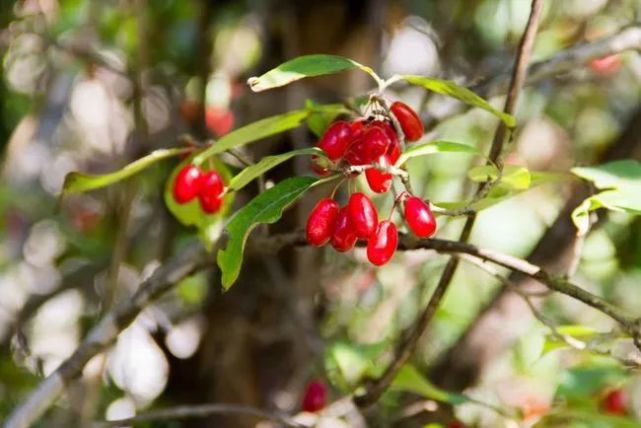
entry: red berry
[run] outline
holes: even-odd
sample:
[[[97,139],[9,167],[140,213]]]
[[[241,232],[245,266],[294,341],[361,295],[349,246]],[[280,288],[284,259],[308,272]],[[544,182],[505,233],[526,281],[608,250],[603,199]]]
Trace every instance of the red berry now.
[[[349,220],[357,237],[363,239],[367,239],[375,232],[378,221],[378,217],[376,208],[370,198],[361,192],[356,192],[351,195],[347,205],[347,207],[349,214]]]
[[[199,194],[198,194],[200,205],[203,211],[209,214],[215,213],[219,211],[222,205],[222,195],[224,188],[224,184],[220,175],[215,171],[209,171],[202,176],[201,183],[201,188]]]
[[[412,196],[407,199],[404,212],[406,221],[411,231],[419,238],[427,238],[431,236],[435,233],[437,224],[429,205],[419,198],[415,196]]]
[[[361,138],[364,131],[368,126],[369,125],[366,119],[362,118],[358,118],[350,123],[350,129],[352,137],[352,141],[358,138]]]
[[[377,193],[383,193],[387,192],[390,188],[392,184],[392,174],[385,172],[380,171],[373,167],[366,170],[365,173],[367,181],[371,190]],[[378,163],[381,167],[386,167],[390,166],[390,163],[388,155],[384,155],[379,158]]]
[[[363,133],[363,140],[365,153],[364,157],[367,163],[371,163],[387,152],[390,143],[390,139],[384,130],[378,126],[372,126]]]
[[[367,256],[369,261],[376,266],[381,266],[388,262],[392,257],[397,247],[398,241],[398,234],[396,226],[390,220],[384,220],[377,227],[374,235],[369,239],[367,247]]]
[[[308,412],[317,412],[325,407],[327,399],[327,388],[322,380],[312,380],[306,387],[302,402],[302,410]]]
[[[419,140],[424,132],[424,127],[420,119],[417,114],[412,108],[405,104],[397,101],[398,102],[393,103],[390,109],[399,122],[402,130],[405,135],[405,139],[410,142]]]
[[[333,233],[331,239],[331,244],[333,248],[340,252],[345,252],[351,250],[356,243],[357,237],[351,224],[347,207],[347,206],[340,209],[337,216]]]
[[[324,245],[329,241],[332,236],[339,211],[339,206],[337,202],[330,198],[326,198],[320,200],[311,212],[308,218],[306,228],[306,234],[307,242],[311,245],[319,247]]]
[[[201,188],[202,170],[197,166],[189,164],[182,168],[175,177],[173,191],[174,198],[178,204],[184,204],[190,201],[197,196]]]
[[[342,157],[352,141],[351,125],[344,121],[337,121],[332,124],[325,132],[318,145],[327,155],[330,160],[336,160]]]
[[[180,106],[180,113],[183,120],[190,125],[194,125],[198,121],[202,111],[202,105],[195,101],[188,100],[184,100]]]
[[[351,165],[357,166],[360,165],[365,165],[369,163],[367,158],[366,153],[365,143],[363,138],[355,139],[345,154],[345,160]]]
[[[232,130],[235,118],[233,112],[226,108],[210,106],[206,108],[205,117],[206,125],[210,132],[219,137],[223,136]]]
[[[620,389],[616,389],[609,392],[605,397],[603,401],[603,406],[606,413],[618,415],[623,415],[627,413],[626,397],[624,391]]]
[[[447,428],[466,428],[466,425],[460,421],[456,420],[455,420],[448,423]]]
[[[606,77],[612,75],[618,71],[622,65],[621,58],[619,54],[614,54],[603,57],[592,59],[589,63],[590,68],[596,73],[602,76]]]

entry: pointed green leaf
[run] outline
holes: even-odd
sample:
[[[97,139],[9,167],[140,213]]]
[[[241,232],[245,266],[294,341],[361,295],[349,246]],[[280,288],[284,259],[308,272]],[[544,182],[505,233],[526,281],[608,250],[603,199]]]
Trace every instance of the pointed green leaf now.
[[[133,162],[127,165],[121,169],[112,173],[101,175],[91,175],[74,172],[67,174],[63,186],[63,193],[80,193],[108,186],[131,176],[141,171],[159,161],[164,159],[185,153],[190,149],[184,148],[174,148],[172,149],[161,149],[153,151],[148,155]]]
[[[515,190],[525,190],[529,188],[531,183],[531,176],[529,170],[524,167],[516,165],[505,165],[501,177],[499,185],[504,189]],[[484,165],[482,166],[474,167],[468,171],[468,176],[472,181],[479,182],[484,182],[490,180],[495,180],[498,176],[498,171],[494,165]]]
[[[210,146],[194,158],[194,163],[198,165],[202,164],[205,160],[212,156],[237,147],[298,127],[309,115],[309,110],[308,109],[298,110],[266,118],[237,129],[224,136]]]
[[[240,272],[245,244],[250,232],[259,224],[272,224],[280,219],[284,210],[315,184],[324,181],[311,177],[291,177],[277,184],[259,195],[242,208],[236,212],[226,225],[225,229],[228,233],[229,237],[226,247],[218,251],[217,261],[222,273],[222,285],[227,290],[236,280]]]
[[[440,402],[444,402],[456,405],[470,401],[463,395],[448,392],[441,389],[434,385],[427,379],[412,365],[407,364],[399,370],[399,372],[389,388],[398,390],[409,391]]]
[[[349,110],[343,104],[337,104],[319,105],[308,99],[305,106],[310,110],[310,114],[307,119],[307,126],[314,135],[320,138],[332,122],[340,115],[349,113]]]
[[[414,75],[403,75],[399,77],[411,84],[420,86],[430,91],[453,97],[465,103],[485,110],[491,113],[503,121],[507,127],[513,128],[516,124],[514,117],[508,114],[502,112],[495,108],[485,100],[466,88],[458,85],[452,81],[436,79]]]
[[[594,183],[596,187],[605,190],[584,200],[573,212],[571,216],[574,223],[580,233],[586,233],[589,227],[589,213],[597,209],[602,208],[618,211],[624,211],[634,215],[641,215],[641,199],[639,195],[641,191],[641,163],[630,159],[626,159],[591,167],[578,167],[571,170],[575,175]]]
[[[359,68],[369,73],[368,68],[363,66],[357,62],[345,57],[332,55],[318,54],[298,57],[284,63],[258,77],[250,77],[247,82],[253,91],[258,92],[283,86],[306,77],[311,77],[332,74],[340,72]]]
[[[396,166],[402,166],[408,159],[420,156],[429,155],[437,153],[460,153],[477,155],[481,154],[476,147],[460,143],[441,140],[437,140],[428,143],[409,146],[405,152],[403,152],[396,163]]]
[[[229,185],[229,189],[237,191],[261,175],[293,157],[303,155],[313,155],[325,157],[324,152],[320,149],[315,147],[296,150],[277,155],[268,156],[261,159],[261,161],[253,165],[247,167],[234,176]]]

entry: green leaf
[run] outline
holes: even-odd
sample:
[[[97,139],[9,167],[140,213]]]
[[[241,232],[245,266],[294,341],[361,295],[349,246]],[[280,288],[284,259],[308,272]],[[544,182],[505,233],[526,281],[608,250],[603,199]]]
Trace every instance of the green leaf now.
[[[364,377],[376,375],[377,367],[374,361],[378,357],[389,347],[389,342],[385,341],[379,343],[363,345],[346,342],[335,342],[327,348],[325,355],[325,368],[329,378],[342,389],[346,391],[350,391],[361,382]]]
[[[582,427],[605,428],[639,428],[639,422],[629,417],[609,415],[594,409],[562,409],[555,412],[551,412],[547,414],[538,422],[537,426],[556,427]],[[579,421],[586,423],[584,424],[579,424]]]
[[[449,403],[455,405],[471,401],[463,395],[445,391],[437,387],[428,380],[412,365],[406,364],[399,371],[396,377],[389,388],[393,389],[412,392],[437,401]]]
[[[441,140],[437,140],[428,143],[410,146],[405,152],[403,152],[396,163],[396,166],[402,166],[408,159],[420,156],[429,155],[437,153],[462,153],[467,154],[480,155],[480,153],[476,147],[470,146],[465,144],[454,142]]]
[[[213,243],[217,241],[222,232],[224,217],[228,214],[234,198],[234,193],[228,193],[225,195],[221,211],[215,214],[207,214],[202,211],[197,198],[185,204],[178,204],[173,197],[173,189],[175,178],[178,173],[186,164],[191,162],[192,158],[187,158],[180,163],[174,170],[166,182],[164,194],[164,200],[167,207],[174,217],[182,224],[186,226],[192,226],[197,228],[199,237],[209,250],[213,247]],[[231,174],[227,166],[216,158],[214,156],[207,164],[202,166],[203,170],[216,169],[221,175],[225,182],[229,182]]]
[[[212,156],[243,145],[298,127],[308,116],[311,112],[307,109],[297,110],[263,119],[252,123],[237,129],[224,136],[210,146],[194,158],[194,163],[199,165]]]
[[[624,211],[633,215],[641,215],[641,199],[639,195],[641,191],[641,162],[629,159],[606,163],[598,166],[572,168],[572,173],[586,180],[593,182],[595,186],[603,191],[584,200],[573,212],[571,216],[574,223],[581,234],[586,233],[589,227],[589,213],[597,209],[604,208],[616,211]]]
[[[225,248],[218,251],[217,261],[222,273],[222,284],[225,289],[229,289],[237,279],[240,272],[245,244],[250,232],[259,224],[272,224],[280,219],[283,211],[311,187],[315,184],[326,181],[311,177],[293,177],[282,181],[259,195],[242,208],[236,212],[228,222],[225,228],[229,235],[229,239]]]
[[[320,138],[332,122],[340,115],[349,113],[349,110],[347,109],[341,104],[318,105],[311,100],[307,100],[306,107],[311,111],[307,119],[307,126],[314,135]]]
[[[401,75],[400,78],[414,85],[420,86],[430,91],[453,97],[465,103],[485,110],[491,113],[501,119],[507,127],[513,128],[516,124],[514,117],[500,111],[495,108],[485,100],[466,88],[458,85],[452,81],[436,79],[414,75]]]
[[[162,149],[156,150],[144,157],[139,159],[112,173],[101,175],[90,175],[74,172],[67,174],[63,186],[63,193],[80,193],[104,187],[122,180],[131,176],[141,171],[159,161],[164,159],[185,153],[190,149],[182,148],[175,148],[171,149]]]
[[[511,190],[525,190],[529,188],[531,183],[531,175],[528,169],[524,167],[515,165],[505,165],[501,177],[499,184],[503,188]],[[479,182],[484,182],[490,180],[495,180],[498,176],[498,171],[496,167],[492,165],[484,165],[482,166],[474,167],[468,171],[468,176],[472,181]]]
[[[284,63],[258,77],[250,77],[247,82],[253,91],[258,92],[283,86],[306,77],[311,77],[332,74],[348,70],[359,68],[369,73],[368,68],[363,66],[357,62],[345,57],[332,55],[318,54],[298,57]]]
[[[258,177],[268,171],[293,157],[303,155],[313,155],[325,157],[325,153],[320,149],[315,147],[296,150],[277,155],[268,156],[261,159],[261,161],[253,165],[247,167],[234,176],[229,185],[229,190],[239,190]]]

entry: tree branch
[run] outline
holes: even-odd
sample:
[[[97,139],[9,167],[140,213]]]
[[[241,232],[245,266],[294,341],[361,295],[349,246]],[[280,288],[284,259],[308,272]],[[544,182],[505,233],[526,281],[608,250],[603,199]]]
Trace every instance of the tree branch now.
[[[29,426],[39,419],[62,393],[69,382],[80,375],[85,364],[94,356],[115,342],[119,333],[131,323],[144,308],[179,281],[205,265],[207,259],[205,249],[199,244],[194,244],[184,250],[177,256],[165,265],[157,269],[149,278],[142,282],[137,292],[129,299],[122,302],[106,315],[101,320],[89,333],[82,343],[71,356],[64,361],[56,370],[44,379],[23,403],[14,410],[5,422],[4,428],[24,428]]]
[[[293,419],[287,416],[275,414],[253,407],[235,404],[203,404],[201,405],[188,405],[146,412],[130,418],[110,421],[106,421],[93,424],[94,428],[119,427],[129,426],[134,422],[157,421],[175,420],[191,418],[201,418],[216,414],[233,414],[254,416],[258,418],[277,422],[285,426],[299,428],[307,426],[297,422]]]
[[[403,336],[397,350],[393,361],[379,378],[369,384],[364,394],[355,397],[356,404],[360,407],[366,407],[376,402],[393,380],[400,369],[409,359],[439,306],[447,290],[456,271],[459,262],[458,258],[450,258],[426,307],[413,325]],[[526,77],[531,52],[534,41],[543,4],[542,0],[532,0],[531,12],[517,52],[509,89],[503,111],[508,114],[514,114],[519,95]],[[487,163],[498,165],[500,171],[501,164],[500,158],[504,145],[511,133],[501,121],[496,130]],[[467,218],[459,238],[460,242],[465,242],[469,239],[477,214],[473,214]],[[486,183],[479,185],[477,193],[484,192]]]
[[[607,37],[602,38],[590,43],[581,44],[562,51],[549,59],[533,63],[528,70],[527,85],[536,83],[550,77],[571,71],[583,66],[591,60],[631,50],[638,50],[641,46],[641,25],[627,26],[619,32]],[[482,95],[499,94],[506,92],[507,88],[509,72],[499,74],[485,82],[473,86],[469,88]]]
[[[62,393],[66,385],[79,375],[88,360],[114,343],[119,333],[127,327],[144,308],[182,279],[200,269],[207,267],[209,258],[204,248],[198,243],[185,249],[161,268],[157,269],[148,279],[142,282],[137,292],[129,299],[122,302],[104,317],[90,332],[78,349],[54,372],[42,381],[31,395],[18,407],[14,410],[5,423],[5,428],[22,428],[30,426],[45,412]],[[442,253],[458,253],[467,254],[479,259],[499,265],[537,280],[551,289],[576,299],[608,315],[620,324],[623,330],[635,337],[639,335],[640,319],[624,313],[621,309],[561,277],[556,277],[546,272],[539,267],[521,259],[515,257],[461,242],[439,239],[417,240],[407,235],[401,235],[398,248],[402,251],[408,251],[422,249],[432,250]],[[306,246],[304,232],[294,232],[265,238],[257,237],[248,243],[248,251],[268,253],[276,252],[287,246]],[[402,351],[407,352],[408,347],[404,345]]]

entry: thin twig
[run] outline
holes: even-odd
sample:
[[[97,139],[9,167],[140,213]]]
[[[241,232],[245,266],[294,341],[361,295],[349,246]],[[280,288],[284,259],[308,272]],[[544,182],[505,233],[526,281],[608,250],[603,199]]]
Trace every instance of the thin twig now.
[[[220,414],[233,414],[254,416],[258,418],[277,422],[285,426],[299,428],[308,426],[297,422],[290,417],[272,413],[253,407],[235,404],[204,404],[200,405],[188,405],[146,412],[133,417],[117,420],[100,422],[92,424],[95,428],[118,427],[122,427],[130,425],[134,422],[157,421],[178,420],[192,418],[203,418],[211,415]]]
[[[532,295],[523,290],[518,286],[491,267],[476,258],[465,255],[459,255],[458,257],[465,261],[474,265],[500,281],[503,284],[512,290],[523,299],[535,318],[544,325],[557,340],[564,343],[571,348],[580,351],[586,350],[593,353],[615,359],[625,366],[632,368],[637,368],[641,367],[641,358],[622,358],[617,356],[610,350],[605,350],[595,347],[592,343],[582,341],[571,336],[560,332],[555,324],[539,311],[535,304],[531,301]],[[611,334],[606,335],[611,336]]]
[[[91,330],[78,349],[55,371],[41,382],[26,400],[14,410],[5,423],[5,428],[23,428],[32,425],[56,400],[70,381],[78,376],[89,359],[113,344],[119,333],[127,327],[144,308],[182,279],[196,271],[208,266],[209,257],[201,245],[195,244],[188,247],[160,268],[148,279],[142,282],[137,292],[129,299],[124,300],[111,311]],[[401,235],[399,239],[399,250],[406,251],[422,249],[428,249],[443,253],[463,253],[499,265],[537,280],[553,290],[578,300],[609,316],[619,323],[624,331],[635,337],[639,336],[640,318],[631,316],[612,304],[570,282],[566,278],[553,276],[535,265],[515,257],[461,242],[438,239],[417,240],[407,235]],[[248,242],[248,251],[268,253],[278,251],[287,246],[306,246],[304,232],[295,232],[266,238],[257,237]]]
[[[67,384],[81,373],[84,366],[91,358],[102,351],[115,342],[119,333],[131,323],[143,309],[179,281],[202,267],[206,266],[207,254],[203,247],[199,244],[195,244],[186,248],[178,255],[167,263],[156,270],[149,278],[141,283],[137,292],[130,298],[124,300],[102,318],[100,322],[92,328],[85,339],[72,355],[68,358],[52,373],[42,381],[20,406],[14,409],[5,422],[4,428],[25,428],[31,426],[51,406],[64,390]]]
[[[380,377],[367,385],[365,393],[355,398],[356,404],[360,407],[366,407],[375,403],[391,383],[400,369],[409,359],[437,310],[450,284],[458,265],[458,258],[450,258],[426,307],[412,326],[403,334],[392,361]],[[518,49],[507,98],[503,112],[513,115],[519,95],[526,77],[531,51],[537,30],[543,2],[542,0],[532,0],[531,13]],[[501,121],[496,130],[489,156],[489,163],[497,164],[500,172],[501,163],[499,158],[503,150],[504,144],[509,138],[510,132]],[[473,214],[467,218],[459,238],[460,242],[465,242],[469,239],[477,214]],[[485,185],[481,185],[476,192],[484,192]]]

